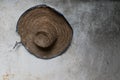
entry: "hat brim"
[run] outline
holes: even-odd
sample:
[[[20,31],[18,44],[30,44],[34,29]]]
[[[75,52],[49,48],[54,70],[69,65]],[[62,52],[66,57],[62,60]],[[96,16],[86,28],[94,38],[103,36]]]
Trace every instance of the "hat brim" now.
[[[21,41],[22,43],[28,51],[34,55],[39,58],[46,59],[50,59],[62,54],[66,51],[70,44],[72,39],[73,33],[73,31],[70,25],[67,21],[63,15],[54,9],[48,6],[44,5],[38,5],[36,6],[31,8],[24,12],[19,19],[17,25],[17,31],[21,38]],[[43,27],[39,26],[40,27],[36,26],[36,24],[41,25],[45,25],[41,23],[45,22],[44,21],[43,15],[44,16],[46,16],[44,17],[51,19],[47,22],[55,25],[54,27],[57,29],[57,33],[58,37],[54,44],[53,43],[50,47],[46,48],[41,48],[35,45],[35,43],[33,41],[35,34],[35,32],[39,29],[37,28],[41,29]]]

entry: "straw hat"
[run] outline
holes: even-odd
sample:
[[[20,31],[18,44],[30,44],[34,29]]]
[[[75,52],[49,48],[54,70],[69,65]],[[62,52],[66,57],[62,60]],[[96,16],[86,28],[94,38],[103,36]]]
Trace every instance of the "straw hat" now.
[[[17,25],[18,32],[21,38],[21,41],[22,43],[28,51],[34,55],[39,58],[48,59],[55,57],[61,54],[67,49],[70,44],[72,37],[72,29],[71,27],[62,14],[61,14],[52,8],[49,7],[45,5],[39,5],[34,7],[33,7],[29,9],[24,13],[23,14],[19,19]]]

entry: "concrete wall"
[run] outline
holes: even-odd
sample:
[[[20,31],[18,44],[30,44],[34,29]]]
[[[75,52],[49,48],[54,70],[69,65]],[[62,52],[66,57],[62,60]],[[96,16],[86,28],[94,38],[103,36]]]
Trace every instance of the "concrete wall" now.
[[[103,1],[97,0],[0,0],[0,80],[120,80],[120,41],[120,17],[120,2],[116,0],[106,0],[108,1],[102,0]],[[62,55],[58,57],[48,60],[39,59],[28,53],[26,49],[20,43],[14,50],[13,48],[16,42],[16,41],[20,42],[20,38],[19,36],[16,32],[16,24],[21,14],[29,8],[36,5],[40,5],[38,4],[46,4],[52,7],[53,7],[62,13],[66,18],[71,25],[73,29],[74,33],[72,43],[69,49]]]

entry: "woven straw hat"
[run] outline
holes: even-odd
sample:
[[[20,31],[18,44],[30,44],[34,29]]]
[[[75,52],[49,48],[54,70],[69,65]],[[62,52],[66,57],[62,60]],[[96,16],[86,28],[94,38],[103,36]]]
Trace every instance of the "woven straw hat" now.
[[[39,58],[48,59],[55,57],[61,54],[67,49],[70,44],[72,38],[72,34],[73,32],[71,27],[62,14],[61,14],[52,8],[45,5],[38,5],[29,9],[24,13],[23,14],[19,19],[17,25],[17,30],[21,38],[21,41],[22,43],[28,51],[34,55]]]

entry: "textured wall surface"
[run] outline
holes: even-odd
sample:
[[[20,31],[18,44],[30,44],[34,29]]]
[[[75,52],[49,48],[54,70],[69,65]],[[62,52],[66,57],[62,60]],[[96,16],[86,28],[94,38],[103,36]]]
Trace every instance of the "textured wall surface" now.
[[[0,0],[0,80],[120,80],[120,26],[120,2],[116,0],[106,0],[108,1],[102,0],[49,0]],[[58,57],[48,60],[39,59],[28,53],[26,49],[20,44],[14,49],[13,48],[16,42],[16,41],[20,42],[20,38],[19,36],[16,32],[16,24],[20,16],[23,12],[29,8],[40,4],[46,4],[54,8],[62,13],[66,18],[71,25],[73,29],[74,33],[72,43],[69,49],[62,55]]]

